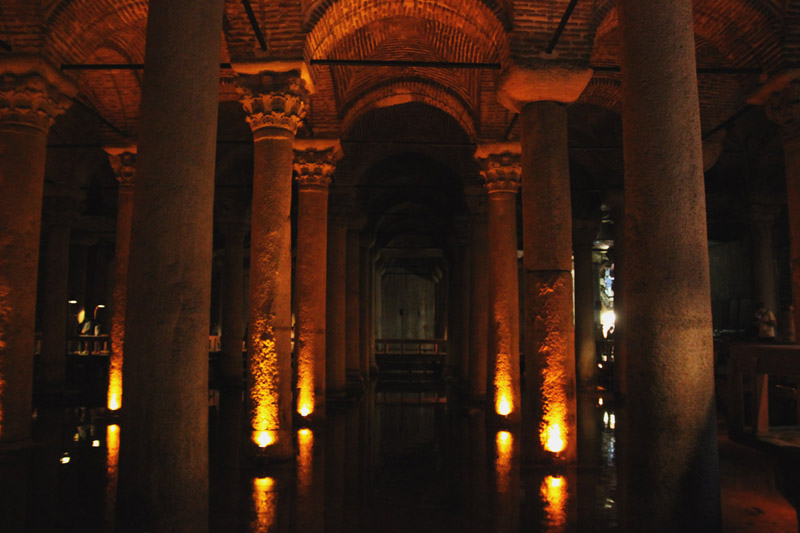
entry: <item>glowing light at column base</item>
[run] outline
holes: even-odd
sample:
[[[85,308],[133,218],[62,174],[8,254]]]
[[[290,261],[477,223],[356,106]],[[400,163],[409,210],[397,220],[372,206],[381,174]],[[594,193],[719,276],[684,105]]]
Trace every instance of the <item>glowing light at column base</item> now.
[[[541,434],[541,440],[545,450],[555,453],[558,453],[562,451],[566,448],[566,443],[563,434],[563,430],[561,425],[557,423],[547,426]]]
[[[511,366],[508,354],[501,354],[497,356],[494,379],[495,395],[495,409],[496,413],[502,416],[508,416],[514,411],[515,407],[513,397],[513,392]]]
[[[265,448],[275,443],[276,439],[273,432],[264,430],[265,431],[254,431],[252,436],[253,442],[261,448]]]
[[[298,397],[297,398],[297,411],[301,416],[306,417],[313,413],[315,400],[314,395],[314,357],[306,345],[300,349],[298,357],[297,378]]]
[[[301,406],[300,406],[298,410],[298,412],[301,416],[306,417],[313,413],[313,404],[309,405],[310,404],[305,404]]]
[[[510,414],[512,410],[511,405],[507,398],[501,397],[497,404],[496,412],[502,416],[506,416]]]
[[[563,527],[566,523],[567,482],[562,476],[547,476],[542,483],[540,491],[541,497],[546,506],[545,511],[547,515],[548,521],[547,525],[551,528],[556,527]]]
[[[121,409],[121,400],[119,394],[109,392],[107,407],[109,410],[114,411]]]
[[[510,476],[512,468],[513,446],[513,435],[507,431],[499,431],[496,436],[497,457],[496,462],[497,483],[498,491],[502,493],[507,492],[510,488]]]
[[[278,394],[279,394],[278,357],[272,327],[257,322],[253,329],[265,331],[250,342],[254,349],[249,359],[248,369],[250,374],[249,381],[250,389],[252,440],[260,448],[265,448],[275,443],[277,439],[276,431],[280,428]]]

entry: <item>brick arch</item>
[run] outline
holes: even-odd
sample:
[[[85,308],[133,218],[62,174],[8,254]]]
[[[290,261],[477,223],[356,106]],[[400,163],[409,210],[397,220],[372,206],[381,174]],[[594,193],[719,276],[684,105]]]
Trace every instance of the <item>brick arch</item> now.
[[[614,75],[596,74],[592,79],[582,94],[578,102],[595,106],[600,107],[617,114],[621,114],[621,85],[619,77]]]
[[[337,44],[360,29],[382,20],[396,18],[415,19],[443,25],[449,29],[449,41],[444,51],[449,61],[469,61],[507,61],[510,53],[506,29],[497,16],[485,3],[479,0],[443,0],[435,2],[409,2],[402,0],[338,0],[329,4],[319,18],[308,31],[304,53],[307,59],[327,59]],[[351,50],[347,58],[363,58],[358,50]],[[431,42],[436,42],[436,35],[431,35]]]
[[[476,139],[476,129],[475,120],[466,102],[450,89],[429,80],[417,78],[395,80],[375,86],[369,91],[354,99],[345,113],[341,129],[346,132],[363,116],[372,110],[415,102],[420,103],[434,107],[446,113],[457,122],[471,140]]]

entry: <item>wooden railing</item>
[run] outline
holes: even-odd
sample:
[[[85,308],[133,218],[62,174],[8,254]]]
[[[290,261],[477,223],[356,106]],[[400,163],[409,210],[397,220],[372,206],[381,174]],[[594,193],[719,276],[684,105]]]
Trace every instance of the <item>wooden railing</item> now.
[[[447,343],[446,339],[376,339],[375,344],[375,351],[376,355],[445,355]]]
[[[729,394],[729,408],[730,428],[733,433],[748,433],[758,436],[770,434],[769,407],[769,382],[771,377],[800,379],[800,346],[787,345],[739,344],[730,346],[730,356],[728,364]],[[795,422],[800,424],[800,396],[795,388],[798,418]],[[752,422],[746,425],[746,417]],[[744,398],[748,392],[749,402]]]

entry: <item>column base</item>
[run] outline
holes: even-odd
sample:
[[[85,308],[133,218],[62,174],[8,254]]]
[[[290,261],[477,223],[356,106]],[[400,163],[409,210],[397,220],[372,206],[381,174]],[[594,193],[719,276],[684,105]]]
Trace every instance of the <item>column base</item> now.
[[[250,461],[255,464],[264,464],[277,461],[286,461],[294,459],[293,434],[288,430],[271,430],[264,432],[257,432],[253,431],[245,446],[247,455]],[[268,434],[267,441],[271,438],[273,442],[262,447],[254,440],[262,438],[258,433]]]

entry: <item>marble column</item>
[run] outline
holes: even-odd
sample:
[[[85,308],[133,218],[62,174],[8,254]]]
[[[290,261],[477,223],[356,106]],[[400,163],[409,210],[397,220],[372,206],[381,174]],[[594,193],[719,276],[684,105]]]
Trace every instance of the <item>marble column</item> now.
[[[79,214],[82,195],[78,190],[66,185],[56,185],[45,188],[43,217],[46,243],[41,317],[42,343],[39,363],[42,372],[43,392],[50,394],[63,394],[66,386],[66,363],[69,286],[69,256],[71,227]]]
[[[128,270],[130,251],[131,225],[133,212],[133,196],[135,177],[136,147],[106,148],[112,168],[118,182],[118,195],[116,231],[115,240],[116,250],[115,254],[111,328],[111,351],[109,362],[107,400],[107,409],[114,411],[122,407],[122,396],[125,326],[127,302]]]
[[[487,149],[480,146],[475,156],[482,162],[482,173],[488,193],[489,299],[488,400],[492,419],[499,423],[515,423],[520,421],[521,413],[519,348],[520,321],[519,316],[519,296],[517,258],[517,220],[516,197],[520,184],[520,162],[519,151],[512,146],[497,148],[492,146]]]
[[[467,199],[470,209],[470,262],[474,275],[471,276],[469,300],[470,304],[469,330],[468,399],[481,405],[486,399],[488,359],[489,291],[489,278],[486,274],[489,270],[488,204],[487,194],[483,188],[471,187],[467,194]]]
[[[301,416],[320,421],[325,416],[326,374],[326,300],[328,213],[328,191],[339,150],[337,141],[304,141],[295,145],[295,161],[294,166],[298,188],[296,260],[295,273],[295,348],[297,364],[297,411]]]
[[[346,207],[339,202],[341,195],[330,196],[330,202],[327,249],[326,318],[326,387],[328,396],[344,397],[346,384],[346,261],[347,241],[347,230]]]
[[[592,261],[593,243],[599,229],[600,223],[599,217],[594,219],[579,219],[573,220],[572,235],[574,262],[575,308],[575,351],[577,382],[579,389],[587,392],[596,390],[597,380],[597,364],[595,330],[595,288],[597,284],[594,266]]]
[[[783,147],[785,167],[789,226],[791,279],[792,287],[792,300],[794,311],[795,331],[800,331],[800,125],[800,72],[790,71],[775,77],[759,91],[756,97],[750,98],[749,103],[763,103],[768,117],[779,125]]]
[[[123,386],[126,393],[121,426],[118,531],[208,531],[208,338],[212,249],[212,230],[222,13],[221,0],[192,1],[178,0],[169,2],[149,2],[145,54],[129,262],[124,351]]]
[[[0,241],[0,451],[25,448],[30,444],[36,293],[47,135],[54,118],[65,111],[71,103],[68,97],[76,94],[76,87],[43,59],[31,56],[2,55],[0,59],[0,197],[0,227],[3,231]]]
[[[626,464],[623,485],[626,510],[620,518],[621,528],[631,531],[718,531],[721,526],[714,389],[712,331],[708,250],[701,136],[696,69],[692,2],[688,0],[654,3],[635,0],[620,0],[617,5],[620,23],[625,178],[626,240],[624,294],[626,317],[627,428],[628,437],[625,455],[619,459]]]
[[[252,433],[250,451],[260,457],[288,459],[293,457],[292,432],[293,394],[292,387],[291,304],[292,272],[290,214],[292,189],[293,145],[295,134],[304,116],[308,92],[299,70],[284,72],[259,72],[255,66],[255,72],[239,76],[242,103],[254,135],[254,168],[251,228],[249,304],[247,397]]]
[[[244,322],[244,241],[248,227],[249,215],[249,200],[235,195],[222,196],[217,192],[217,211],[215,215],[215,223],[223,237],[224,241],[221,287],[221,351],[219,365],[219,383],[222,388],[231,389],[230,394],[234,394],[236,390],[241,391],[243,384],[243,367],[244,363],[243,350]]]
[[[348,389],[360,389],[363,385],[363,380],[360,355],[360,253],[360,220],[351,219],[347,230],[346,241],[346,257],[345,280],[346,286],[345,319],[346,359],[346,377]]]
[[[778,308],[777,285],[774,248],[774,233],[773,229],[775,220],[782,210],[782,205],[768,205],[754,204],[751,208],[751,220],[753,228],[752,243],[754,294],[756,300],[764,303],[777,317],[780,312]]]

